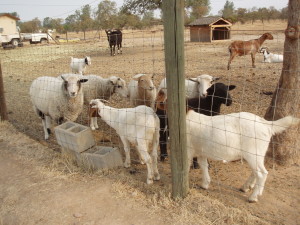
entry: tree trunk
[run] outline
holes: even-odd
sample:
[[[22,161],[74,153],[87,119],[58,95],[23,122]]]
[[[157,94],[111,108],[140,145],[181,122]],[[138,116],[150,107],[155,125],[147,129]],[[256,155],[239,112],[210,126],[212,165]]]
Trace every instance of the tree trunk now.
[[[300,31],[300,27],[299,23],[300,19],[300,0],[289,0],[288,13],[289,11],[288,24],[286,31],[285,29],[284,60],[281,76],[277,87],[275,91],[270,105],[265,115],[265,119],[270,120],[276,120],[289,115],[300,118],[300,45],[299,41]],[[274,136],[269,147],[268,155],[275,159],[277,163],[281,164],[300,163],[300,138],[299,136],[300,124],[296,128],[290,129],[282,134]]]

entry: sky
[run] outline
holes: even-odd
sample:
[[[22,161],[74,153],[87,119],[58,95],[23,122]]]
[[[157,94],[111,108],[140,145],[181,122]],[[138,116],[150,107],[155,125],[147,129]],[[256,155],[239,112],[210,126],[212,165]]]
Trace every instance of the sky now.
[[[75,10],[80,10],[83,5],[90,4],[92,9],[96,9],[96,7],[102,0],[50,0],[52,1],[46,0],[0,0],[0,13],[7,12],[17,12],[22,22],[29,21],[37,17],[42,21],[45,17],[56,18],[61,18],[65,19],[69,15],[74,14]],[[260,8],[273,6],[277,9],[281,9],[287,6],[289,0],[229,0],[234,3],[234,8],[243,8],[250,9],[254,7]],[[226,0],[210,0],[211,5],[211,9],[210,14],[215,15],[224,7]],[[117,3],[118,8],[122,6],[124,0],[110,0]]]

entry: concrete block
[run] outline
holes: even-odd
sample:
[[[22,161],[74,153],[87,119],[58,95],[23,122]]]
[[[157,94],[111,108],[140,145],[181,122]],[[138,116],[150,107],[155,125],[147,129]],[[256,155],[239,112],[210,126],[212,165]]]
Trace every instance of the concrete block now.
[[[117,167],[123,166],[122,156],[121,155],[118,148],[103,146],[95,146],[95,147],[85,152],[81,153],[80,163],[87,167],[95,169],[111,169]]]
[[[55,134],[58,144],[62,146],[64,148],[72,150],[80,153],[95,146],[95,141],[90,128],[74,122],[68,121],[54,128]]]
[[[94,146],[94,147],[90,149],[85,152],[79,153],[75,151],[66,148],[62,148],[62,153],[70,159],[75,162],[80,166],[86,169],[112,169],[118,167],[122,167],[123,165],[122,157],[120,153],[118,148],[102,146]]]

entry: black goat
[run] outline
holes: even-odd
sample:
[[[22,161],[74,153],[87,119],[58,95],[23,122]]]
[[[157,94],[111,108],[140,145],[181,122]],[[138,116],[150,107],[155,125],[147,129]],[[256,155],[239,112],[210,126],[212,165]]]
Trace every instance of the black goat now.
[[[111,56],[115,55],[115,48],[117,45],[117,54],[122,54],[122,34],[121,30],[117,29],[115,30],[105,30],[105,31],[107,35],[108,40],[111,53]]]
[[[207,89],[207,98],[197,98],[187,99],[187,107],[191,108],[197,112],[206,115],[211,116],[220,115],[220,110],[222,103],[229,107],[232,103],[232,99],[228,91],[235,89],[237,87],[234,85],[226,85],[222,83],[214,83],[211,87]],[[166,99],[166,95],[165,97],[159,96],[160,93],[158,93],[159,98],[156,103],[157,108],[156,112],[160,120],[160,135],[159,139],[160,145],[160,154],[161,152],[160,158],[163,162],[168,155],[167,150],[167,146],[168,132],[166,128],[168,121],[167,117],[166,110],[160,108],[157,104],[161,103],[161,99]],[[194,168],[198,168],[199,166],[195,157],[193,163]]]

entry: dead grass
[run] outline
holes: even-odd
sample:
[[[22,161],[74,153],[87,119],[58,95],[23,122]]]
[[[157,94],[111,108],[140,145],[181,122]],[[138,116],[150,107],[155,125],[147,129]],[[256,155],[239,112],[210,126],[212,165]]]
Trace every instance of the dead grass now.
[[[149,186],[143,182],[137,180],[128,174],[125,169],[121,169],[101,171],[90,171],[82,170],[65,157],[61,157],[59,153],[54,152],[47,147],[29,138],[15,129],[10,123],[4,122],[0,122],[0,142],[5,142],[8,148],[2,149],[2,154],[11,154],[28,165],[38,166],[41,173],[46,177],[54,177],[62,181],[72,179],[80,179],[84,178],[87,182],[90,180],[96,180],[101,183],[101,179],[109,179],[113,182],[113,186],[114,197],[120,201],[126,201],[126,199],[132,199],[140,204],[147,206],[148,209],[147,214],[155,216],[160,215],[164,217],[166,224],[254,224],[269,224],[258,218],[253,216],[249,212],[226,206],[218,201],[203,195],[193,188],[190,194],[186,199],[175,201],[171,199],[170,192],[170,187],[165,187],[158,185]],[[10,211],[16,202],[13,194],[4,201],[6,212]],[[16,193],[12,189],[10,193]],[[3,208],[0,213],[3,214]]]

